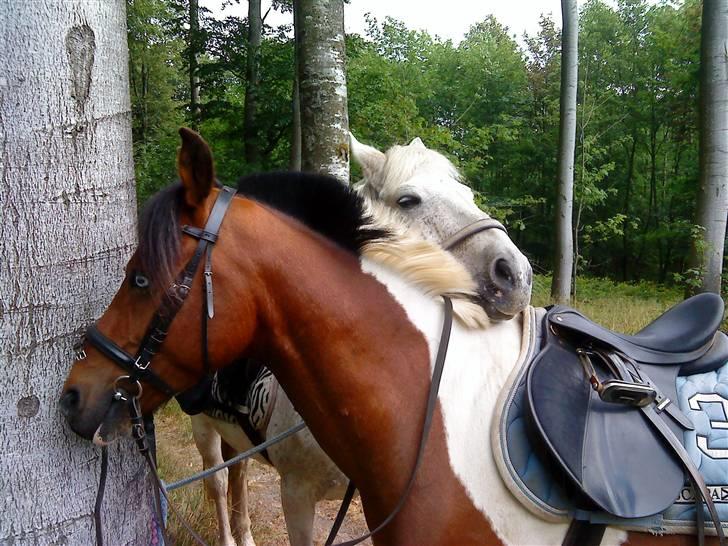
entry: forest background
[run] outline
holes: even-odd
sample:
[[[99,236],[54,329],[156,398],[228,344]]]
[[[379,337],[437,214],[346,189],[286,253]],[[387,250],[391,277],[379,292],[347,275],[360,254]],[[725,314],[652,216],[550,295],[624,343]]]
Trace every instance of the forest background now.
[[[649,4],[641,0],[621,0],[615,5],[589,0],[580,8],[577,140],[575,163],[574,218],[576,273],[625,281],[647,280],[690,287],[698,277],[688,266],[691,240],[701,235],[694,223],[698,168],[698,89],[701,3],[695,0]],[[554,251],[553,232],[559,119],[560,29],[550,16],[542,16],[538,32],[518,39],[492,16],[473,24],[460,43],[439,39],[391,18],[379,20],[369,16],[366,33],[346,35],[349,126],[360,141],[385,149],[420,136],[428,147],[444,152],[458,167],[485,210],[504,221],[512,238],[530,259],[536,271],[549,272]],[[220,179],[229,184],[248,172],[288,169],[291,139],[294,62],[292,25],[263,26],[257,120],[252,132],[257,148],[255,160],[246,160],[244,114],[248,25],[245,18],[213,14],[200,7],[199,32],[190,33],[187,0],[128,0],[127,12],[137,193],[140,203],[171,180],[180,124],[196,126],[215,150]],[[200,96],[199,108],[190,109],[189,48],[197,53]],[[291,8],[279,0],[273,6],[283,10]]]

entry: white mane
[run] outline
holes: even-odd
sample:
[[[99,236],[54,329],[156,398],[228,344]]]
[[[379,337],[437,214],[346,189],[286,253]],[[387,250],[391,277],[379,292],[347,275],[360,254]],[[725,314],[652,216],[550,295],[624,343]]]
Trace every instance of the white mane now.
[[[386,230],[392,236],[367,242],[362,250],[362,256],[396,271],[409,281],[424,290],[426,294],[434,298],[446,295],[452,299],[454,314],[465,327],[473,329],[489,325],[490,321],[484,309],[472,300],[476,293],[476,283],[464,265],[434,242],[426,240],[416,229],[406,225],[397,213],[385,205],[364,197],[364,201],[373,220],[371,228]]]

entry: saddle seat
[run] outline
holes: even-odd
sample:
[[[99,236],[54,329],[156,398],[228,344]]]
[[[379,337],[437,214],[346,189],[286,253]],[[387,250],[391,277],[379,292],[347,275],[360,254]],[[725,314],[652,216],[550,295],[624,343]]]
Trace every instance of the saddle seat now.
[[[574,337],[589,338],[607,345],[623,353],[638,362],[661,365],[690,364],[682,375],[707,371],[705,362],[696,366],[695,362],[705,356],[717,342],[719,350],[714,352],[710,359],[717,367],[725,363],[728,350],[725,339],[715,335],[723,319],[724,303],[718,295],[711,293],[703,293],[688,299],[674,306],[633,336],[614,332],[595,323],[573,309],[563,308],[549,315],[549,321],[554,327],[568,329]],[[726,350],[725,356],[722,349]]]
[[[682,444],[685,431],[693,428],[690,420],[681,413],[677,404],[676,376],[716,370],[728,361],[728,337],[717,330],[723,318],[723,300],[714,294],[701,294],[676,305],[634,336],[616,333],[596,324],[573,309],[557,306],[548,311],[545,318],[545,339],[541,350],[528,367],[526,383],[526,416],[533,440],[557,474],[563,475],[563,484],[583,510],[601,509],[620,518],[641,518],[661,512],[674,502],[685,483],[684,449]],[[625,369],[629,368],[655,388],[658,395],[649,405],[637,407],[602,398],[591,385],[578,354],[578,349],[612,352],[625,362]],[[630,381],[629,374],[618,377],[606,361],[594,356],[593,372],[602,384],[614,379]]]

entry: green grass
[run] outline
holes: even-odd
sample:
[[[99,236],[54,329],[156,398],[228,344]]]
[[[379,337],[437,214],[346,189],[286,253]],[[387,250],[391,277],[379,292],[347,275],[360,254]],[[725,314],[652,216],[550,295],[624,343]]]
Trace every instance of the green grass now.
[[[159,473],[169,483],[188,476],[202,469],[201,460],[194,445],[191,430],[190,420],[181,410],[176,401],[172,400],[156,413],[155,417],[157,436]],[[217,523],[212,502],[208,502],[203,491],[202,484],[199,482],[170,492],[170,500],[176,510],[185,518],[192,528],[211,544],[216,542]],[[190,546],[197,544],[184,528],[176,516],[170,512],[168,516],[168,527],[171,537],[178,546]]]
[[[684,298],[680,289],[642,281],[638,283],[617,283],[608,279],[598,278],[578,278],[576,285],[576,296],[570,304],[595,321],[611,329],[626,333],[635,333],[667,309]],[[532,302],[533,306],[544,306],[551,303],[550,295],[551,277],[544,275],[535,275]]]

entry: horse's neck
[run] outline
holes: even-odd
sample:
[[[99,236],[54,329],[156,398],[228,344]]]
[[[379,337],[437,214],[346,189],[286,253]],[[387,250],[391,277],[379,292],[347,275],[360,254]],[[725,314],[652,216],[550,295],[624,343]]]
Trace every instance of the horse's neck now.
[[[422,425],[431,370],[430,363],[437,348],[428,342],[439,337],[442,321],[442,303],[426,297],[392,273],[371,264],[364,265],[381,279],[362,272],[359,264],[351,255],[294,230],[264,247],[260,275],[267,280],[260,290],[265,300],[259,303],[261,356],[268,359],[278,379],[324,449],[360,488],[370,526],[382,520],[396,503],[413,466]],[[453,457],[441,413],[438,409],[424,464],[418,477],[450,500],[454,511],[480,535],[490,532],[485,518],[475,510],[449,461]],[[486,346],[481,339],[456,327],[453,337],[466,342],[456,356],[449,356],[444,387],[452,381],[446,377],[459,377],[462,366],[507,369],[509,353]],[[407,521],[418,514],[436,511],[441,496],[414,493],[401,517],[389,532],[395,539]],[[422,543],[428,542],[438,532],[424,525]],[[284,271],[281,267],[281,256],[295,257]],[[442,521],[442,533],[449,523]],[[507,327],[501,334],[513,333]],[[484,393],[490,398],[498,393]]]

